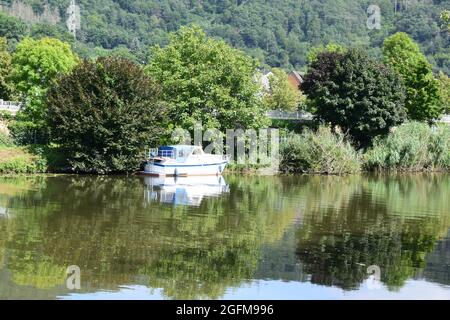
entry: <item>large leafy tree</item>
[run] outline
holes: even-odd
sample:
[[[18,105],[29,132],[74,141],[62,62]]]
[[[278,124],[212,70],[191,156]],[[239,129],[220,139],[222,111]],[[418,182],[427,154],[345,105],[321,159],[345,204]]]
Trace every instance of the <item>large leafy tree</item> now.
[[[445,113],[450,114],[450,79],[447,75],[442,72],[440,72],[437,77],[438,83],[439,81],[440,95],[440,104]]]
[[[12,70],[11,65],[11,56],[7,49],[7,43],[6,38],[0,38],[0,99],[6,100],[10,99],[12,91],[12,87],[11,83],[8,79]]]
[[[45,100],[45,95],[49,87],[54,84],[59,75],[68,73],[75,67],[78,62],[78,58],[72,51],[70,45],[59,40],[50,38],[45,38],[38,40],[34,40],[30,38],[26,38],[18,44],[12,60],[13,68],[11,78],[14,83],[24,105],[18,116],[19,123],[13,131],[28,132],[22,136],[23,142],[41,142],[36,140],[36,135],[43,139],[46,135],[45,120],[46,107]],[[31,132],[33,138],[29,137]]]
[[[0,37],[4,37],[8,39],[18,41],[22,39],[27,33],[27,25],[23,22],[15,17],[11,17],[1,12],[0,13]]]
[[[316,47],[313,47],[309,52],[307,57],[310,64],[317,60],[318,55],[323,52],[334,52],[343,53],[346,51],[346,47],[343,46],[335,43],[330,43],[325,46],[321,45]]]
[[[432,68],[426,57],[422,54],[418,45],[405,33],[400,32],[391,36],[384,41],[383,49],[384,63],[391,67],[402,76],[406,89],[406,99],[405,104],[408,111],[409,118],[413,120],[430,122],[439,118],[443,111],[439,102],[439,83],[433,78]]]
[[[154,47],[152,51],[152,58],[146,69],[147,73],[153,77],[162,84],[165,98],[172,106],[171,117],[173,123],[186,129],[192,129],[195,123],[200,121],[207,128],[225,129],[238,127],[245,128],[257,128],[266,124],[267,120],[262,106],[262,102],[258,95],[260,87],[254,77],[257,65],[256,61],[221,41],[210,38],[198,27],[182,27],[180,31],[171,35],[170,43],[164,48]]]
[[[449,33],[450,31],[450,11],[448,10],[444,10],[441,12],[442,28],[442,29],[447,30]]]
[[[369,145],[374,137],[389,133],[390,128],[399,124],[404,120],[406,115],[404,106],[405,92],[401,78],[389,68],[370,58],[362,51],[355,49],[350,49],[343,53],[335,52],[321,52],[310,66],[302,88],[311,100],[316,110],[317,119],[339,127],[351,135],[357,145],[363,147]]]
[[[270,86],[269,91],[265,93],[264,98],[264,102],[267,109],[274,110],[286,110],[290,111],[298,109],[303,102],[305,101],[305,97],[299,89],[294,87],[288,80],[288,75],[282,70],[275,67],[272,71],[272,75],[269,76],[269,82]]]
[[[109,57],[111,58],[100,58],[96,61],[85,61],[74,69],[72,73],[61,78],[49,91],[47,100],[48,108],[47,122],[51,132],[51,140],[60,146],[63,151],[72,170],[80,172],[89,172],[100,173],[133,171],[139,168],[143,153],[146,147],[157,144],[159,137],[165,132],[160,129],[165,127],[166,105],[161,99],[161,89],[159,85],[145,75],[141,67],[126,59]]]

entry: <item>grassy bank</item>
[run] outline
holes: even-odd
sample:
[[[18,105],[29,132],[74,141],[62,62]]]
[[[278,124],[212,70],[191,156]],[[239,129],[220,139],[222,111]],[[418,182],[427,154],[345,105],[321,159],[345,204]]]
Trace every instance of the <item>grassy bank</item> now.
[[[371,172],[450,172],[450,125],[439,125],[432,127],[422,123],[410,122],[399,127],[387,137],[376,140],[370,149],[358,152],[343,133],[334,133],[327,127],[321,127],[317,130],[305,129],[301,134],[291,133],[284,138],[280,146],[280,161],[279,166],[275,163],[267,165],[230,164],[226,169],[226,173],[265,175],[272,175],[278,172],[289,173],[342,175],[356,173],[364,171]],[[25,174],[49,172],[65,172],[61,168],[67,167],[62,157],[54,147],[19,147],[5,134],[0,133],[0,174]]]
[[[41,173],[47,171],[46,161],[43,157],[36,153],[32,152],[30,148],[16,146],[10,138],[4,134],[0,133],[0,174],[18,174]]]
[[[29,152],[26,148],[18,147],[14,146],[10,147],[4,146],[0,146],[0,174],[16,174],[39,173],[46,172],[46,161],[42,158]]]
[[[241,174],[264,175],[273,175],[277,174],[279,170],[278,166],[276,166],[269,164],[264,165],[260,164],[244,164],[230,163],[226,168],[225,173]]]

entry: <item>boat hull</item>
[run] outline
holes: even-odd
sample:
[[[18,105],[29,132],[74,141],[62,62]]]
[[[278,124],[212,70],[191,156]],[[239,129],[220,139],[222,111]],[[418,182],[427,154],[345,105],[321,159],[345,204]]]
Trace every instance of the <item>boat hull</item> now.
[[[200,176],[217,175],[221,175],[226,167],[229,161],[223,161],[218,163],[189,165],[185,164],[168,164],[170,165],[155,163],[148,163],[145,167],[143,174],[147,175],[156,176]]]

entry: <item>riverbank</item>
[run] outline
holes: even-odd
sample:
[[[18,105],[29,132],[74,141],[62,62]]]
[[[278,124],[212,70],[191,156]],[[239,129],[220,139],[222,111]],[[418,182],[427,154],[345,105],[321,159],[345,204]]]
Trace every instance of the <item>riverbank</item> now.
[[[26,174],[43,173],[48,171],[47,169],[46,160],[40,156],[32,153],[26,147],[8,146],[0,146],[0,174]]]
[[[356,149],[346,135],[340,132],[333,132],[327,127],[320,127],[317,131],[307,130],[300,134],[290,134],[280,145],[280,171],[287,173],[319,174],[336,175],[350,174],[362,172],[450,172],[450,126],[441,124],[431,127],[424,123],[410,122],[398,127],[386,137],[375,140],[372,146],[365,149]]]
[[[280,173],[297,174],[342,175],[369,172],[450,172],[450,125],[439,125],[432,127],[422,123],[412,122],[400,126],[385,138],[376,140],[372,147],[358,151],[344,133],[338,132],[333,132],[327,127],[321,127],[315,131],[309,129],[305,130],[300,134],[290,133],[281,140],[279,160],[268,165],[256,164],[243,164],[231,163],[224,173],[232,173],[252,175],[275,175]],[[0,134],[0,174],[70,173],[60,152],[53,146],[17,146],[8,136]],[[129,170],[128,173],[139,172],[135,170]]]

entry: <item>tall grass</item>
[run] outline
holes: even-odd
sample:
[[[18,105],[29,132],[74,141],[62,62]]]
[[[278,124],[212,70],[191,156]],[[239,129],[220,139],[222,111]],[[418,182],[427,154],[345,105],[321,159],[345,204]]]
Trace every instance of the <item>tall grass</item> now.
[[[361,167],[360,155],[352,146],[343,133],[332,133],[330,129],[326,127],[321,127],[315,132],[308,129],[300,134],[290,134],[280,146],[280,156],[281,154],[280,169],[282,172],[295,173],[336,174],[337,175],[360,172]]]
[[[443,124],[433,127],[428,126],[427,124],[415,122],[410,122],[399,127],[385,139],[377,140],[372,148],[364,155],[364,169],[374,171],[402,171],[407,172],[430,171],[443,171],[450,170],[450,126]]]
[[[28,148],[15,146],[11,138],[0,132],[0,174],[20,174],[37,173],[46,172],[47,168],[47,161],[42,155],[35,152],[31,152]]]
[[[7,135],[0,131],[0,147],[3,146],[13,146],[14,144],[11,138]]]

